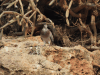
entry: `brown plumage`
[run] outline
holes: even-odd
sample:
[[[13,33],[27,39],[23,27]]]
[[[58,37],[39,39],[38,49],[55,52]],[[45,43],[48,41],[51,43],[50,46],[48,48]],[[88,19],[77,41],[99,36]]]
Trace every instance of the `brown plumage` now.
[[[41,37],[41,38],[46,45],[47,42],[50,46],[50,43],[54,41],[54,39],[52,33],[47,27],[47,25],[44,25],[43,29],[41,31],[41,35],[40,33]]]

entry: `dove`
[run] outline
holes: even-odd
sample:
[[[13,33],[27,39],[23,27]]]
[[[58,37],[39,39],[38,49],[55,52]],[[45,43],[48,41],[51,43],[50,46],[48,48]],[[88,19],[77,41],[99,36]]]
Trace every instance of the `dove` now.
[[[44,43],[44,45],[47,44],[51,45],[50,44],[50,43],[55,41],[54,40],[52,33],[48,28],[46,24],[42,27],[44,28],[42,29],[40,34],[41,38]]]

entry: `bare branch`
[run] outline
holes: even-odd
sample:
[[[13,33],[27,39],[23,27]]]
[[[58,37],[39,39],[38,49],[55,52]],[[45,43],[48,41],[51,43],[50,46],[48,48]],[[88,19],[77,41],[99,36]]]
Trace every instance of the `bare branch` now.
[[[100,47],[94,46],[85,46],[86,49],[87,47],[87,49],[92,51],[95,50],[100,50]]]
[[[50,7],[55,1],[56,0],[52,0],[49,4]]]
[[[84,29],[90,36],[91,40],[91,45],[93,42],[93,36],[91,31],[89,27],[85,27],[87,26],[82,22],[83,21],[79,18],[80,23]]]
[[[68,18],[69,16],[69,9],[71,8],[73,1],[74,0],[71,0],[69,4],[68,10],[67,8],[65,15],[66,17],[66,22],[68,26],[70,25],[69,22]]]
[[[17,0],[15,0],[15,1],[9,4],[6,8],[10,8],[12,6],[19,1]]]
[[[17,20],[13,19],[11,20],[3,26],[0,28],[0,30],[4,28],[12,23],[17,22],[15,21]]]
[[[36,15],[36,11],[35,10],[29,18],[30,20],[31,18],[35,13]]]
[[[93,15],[91,15],[91,26],[94,32],[94,40],[93,38],[94,42],[93,40],[95,46],[96,44],[96,42],[97,32],[95,24],[95,16]]]
[[[24,11],[23,6],[21,0],[19,0],[19,1],[21,8],[21,14],[24,15]]]
[[[1,5],[1,6],[9,1],[10,0],[5,0]]]
[[[0,40],[2,40],[3,33],[3,29],[2,28],[0,35]]]

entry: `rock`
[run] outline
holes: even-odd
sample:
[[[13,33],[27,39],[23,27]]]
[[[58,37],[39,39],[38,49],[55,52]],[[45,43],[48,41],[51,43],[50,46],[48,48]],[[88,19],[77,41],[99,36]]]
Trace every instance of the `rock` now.
[[[45,68],[50,69],[56,71],[60,68],[61,68],[61,66],[55,63],[51,62],[47,60],[41,63],[44,67],[45,65]]]
[[[99,70],[100,66],[100,50],[96,50],[96,51],[91,52],[91,56],[93,59],[92,63],[94,68],[94,73],[98,75],[100,75],[100,68]]]
[[[100,65],[100,51],[98,50],[91,52],[89,51],[85,48],[80,45],[73,47],[68,47],[50,46],[43,46],[40,43],[43,43],[40,38],[39,35],[38,37],[18,38],[10,40],[8,39],[4,39],[3,37],[4,46],[0,51],[0,75],[25,75],[23,74],[30,75],[44,75],[42,74],[51,75],[84,75],[89,75],[100,74],[100,69],[99,71]],[[40,51],[40,53],[39,55],[32,53],[35,51],[37,46]],[[38,46],[38,41],[39,42],[40,46],[39,44]],[[13,46],[16,45],[18,46]],[[19,40],[21,41],[18,41]]]

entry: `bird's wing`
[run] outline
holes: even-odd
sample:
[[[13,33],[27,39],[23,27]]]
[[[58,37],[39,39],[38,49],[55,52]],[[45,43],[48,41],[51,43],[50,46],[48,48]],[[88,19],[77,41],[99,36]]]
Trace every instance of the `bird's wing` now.
[[[53,43],[54,41],[54,39],[52,33],[50,31],[50,38]]]

